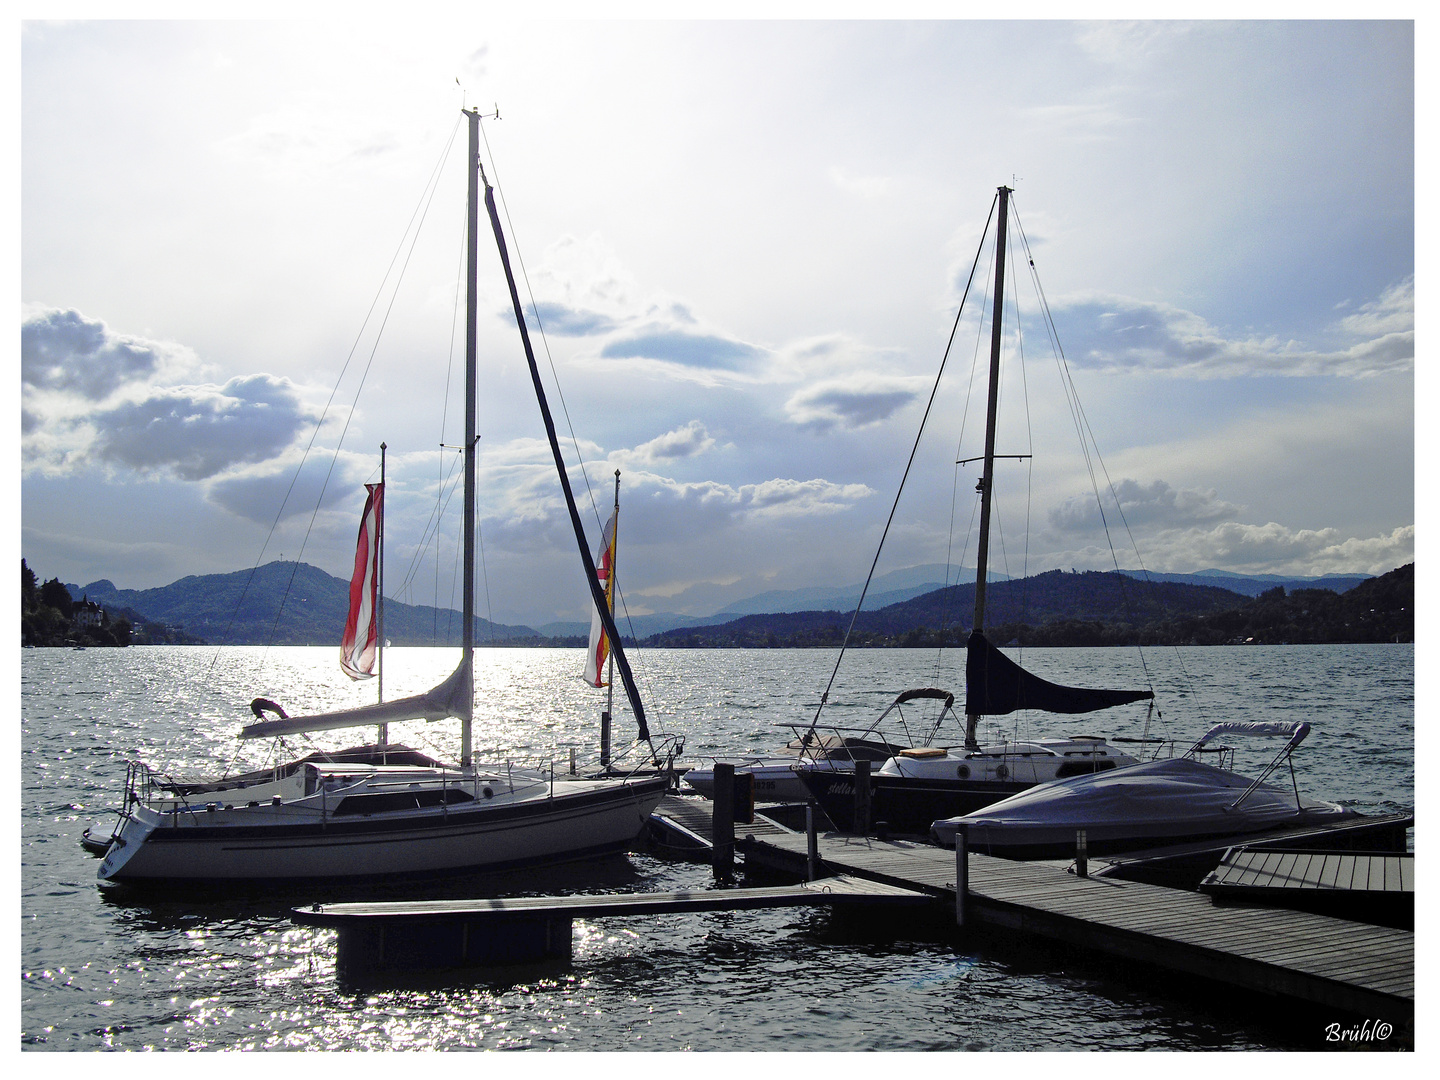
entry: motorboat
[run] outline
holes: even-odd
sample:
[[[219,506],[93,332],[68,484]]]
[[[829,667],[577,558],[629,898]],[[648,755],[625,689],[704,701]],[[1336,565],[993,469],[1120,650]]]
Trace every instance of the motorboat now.
[[[870,823],[886,825],[889,831],[924,835],[938,817],[967,814],[1044,783],[1072,776],[1087,776],[1135,764],[1137,759],[1115,748],[1101,736],[1078,735],[985,743],[972,750],[961,746],[909,748],[883,761],[869,777]],[[809,793],[839,830],[855,831],[855,776],[853,770],[845,774],[829,773],[801,764],[796,771]]]
[[[257,698],[250,704],[256,720],[241,729],[241,738],[256,739],[375,725],[378,742],[335,754],[296,760],[257,772],[205,780],[172,779],[140,761],[130,763],[118,822],[106,843],[87,836],[86,847],[102,849],[100,880],[134,884],[203,882],[314,882],[469,871],[572,859],[624,848],[639,835],[672,782],[647,728],[644,710],[585,537],[526,328],[491,187],[480,164],[478,110],[469,110],[467,317],[463,626],[460,662],[451,675],[427,693],[329,713],[291,717],[272,700]],[[640,733],[635,744],[649,746],[645,767],[622,772],[611,763],[596,775],[472,760],[471,729],[474,701],[476,321],[479,184],[483,179],[486,209],[509,287],[515,315],[591,593],[601,616]],[[391,722],[460,719],[460,760],[452,765],[388,743],[386,731]],[[347,625],[341,666],[368,666],[372,634],[352,634],[356,626]],[[363,593],[370,580],[357,552],[357,578],[352,581],[352,615],[357,580]],[[366,521],[379,528],[378,501],[367,503]]]
[[[943,846],[955,847],[957,831],[964,829],[970,851],[1014,858],[1063,858],[1076,854],[1077,834],[1083,831],[1087,853],[1100,855],[1205,839],[1240,837],[1290,825],[1313,825],[1357,816],[1354,811],[1337,804],[1301,797],[1295,784],[1292,755],[1311,730],[1307,722],[1225,722],[1214,725],[1181,757],[1146,761],[1113,770],[1045,783],[972,813],[933,822],[930,835]],[[1252,780],[1226,768],[1197,760],[1208,744],[1222,736],[1284,736],[1288,740],[1258,777]],[[1264,783],[1283,762],[1290,764],[1291,789]]]
[[[812,796],[805,777],[810,774],[841,778],[852,775],[857,761],[883,762],[919,743],[920,731],[912,734],[901,707],[915,701],[941,701],[940,717],[929,726],[933,734],[955,702],[952,692],[934,688],[918,688],[901,692],[867,728],[859,729],[836,727],[792,726],[793,737],[779,753],[713,757],[683,773],[684,786],[707,798],[713,798],[715,765],[722,762],[731,765],[736,775],[753,775],[755,801],[783,803],[805,802]]]

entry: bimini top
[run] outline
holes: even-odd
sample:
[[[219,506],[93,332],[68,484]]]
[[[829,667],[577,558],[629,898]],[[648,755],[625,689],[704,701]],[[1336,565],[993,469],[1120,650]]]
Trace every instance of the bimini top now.
[[[1225,735],[1264,736],[1284,735],[1290,739],[1279,753],[1282,757],[1306,738],[1310,731],[1309,723],[1301,721],[1292,722],[1276,721],[1253,722],[1231,721],[1215,724],[1191,747],[1186,756],[1193,754],[1213,739]]]

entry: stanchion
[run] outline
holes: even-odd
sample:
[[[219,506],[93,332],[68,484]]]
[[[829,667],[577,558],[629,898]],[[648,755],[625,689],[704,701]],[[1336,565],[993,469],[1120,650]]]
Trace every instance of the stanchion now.
[[[818,854],[818,835],[815,811],[815,802],[806,803],[805,820],[807,843],[807,881],[817,880],[820,876],[820,862]]]
[[[956,832],[956,922],[959,927],[965,925],[968,890],[968,826],[960,823]]]

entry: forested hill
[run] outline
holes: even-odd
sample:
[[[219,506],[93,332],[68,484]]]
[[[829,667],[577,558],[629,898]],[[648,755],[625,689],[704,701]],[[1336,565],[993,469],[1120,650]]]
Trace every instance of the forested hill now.
[[[1139,581],[1117,573],[1052,571],[1026,579],[991,584],[987,589],[986,632],[996,642],[1018,641],[1033,645],[1105,645],[1137,642],[1187,644],[1413,641],[1413,563],[1341,594],[1325,589],[1272,589],[1253,599],[1218,587]],[[962,645],[973,619],[974,585],[953,586],[857,616],[852,646]],[[646,644],[658,647],[794,647],[839,645],[852,614],[831,611],[748,616],[720,625],[677,629],[648,638]]]
[[[986,591],[986,626],[1041,625],[1064,619],[1101,622],[1135,627],[1172,615],[1198,615],[1235,608],[1248,600],[1246,596],[1219,587],[1140,581],[1119,573],[1101,572],[1069,573],[1057,570],[1021,579],[990,583]],[[856,628],[879,634],[900,634],[917,627],[962,626],[968,630],[974,614],[975,588],[973,583],[940,590],[863,615]]]
[[[104,605],[124,605],[159,623],[178,626],[212,644],[338,644],[348,611],[348,582],[308,564],[276,561],[250,571],[186,577],[158,589],[118,591],[108,579],[90,583],[84,590],[91,600]],[[393,645],[459,645],[463,620],[458,612],[386,600],[384,635]],[[552,643],[529,628],[495,624],[476,618],[476,644],[516,645]]]

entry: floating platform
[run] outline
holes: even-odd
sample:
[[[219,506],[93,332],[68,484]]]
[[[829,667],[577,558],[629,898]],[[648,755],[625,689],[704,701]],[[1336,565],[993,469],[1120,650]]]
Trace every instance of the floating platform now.
[[[1237,847],[1227,852],[1218,867],[1199,884],[1198,890],[1219,902],[1274,906],[1317,912],[1342,918],[1414,930],[1414,854],[1381,852],[1343,852]]]
[[[399,902],[341,903],[293,909],[291,917],[297,923],[338,930],[337,972],[342,978],[357,979],[384,973],[489,966],[571,959],[572,919],[809,906],[884,907],[934,907],[933,895],[889,884],[842,875],[791,886],[697,890],[675,892]]]

